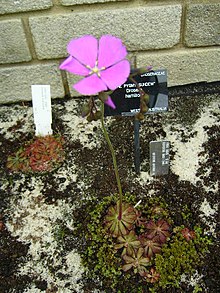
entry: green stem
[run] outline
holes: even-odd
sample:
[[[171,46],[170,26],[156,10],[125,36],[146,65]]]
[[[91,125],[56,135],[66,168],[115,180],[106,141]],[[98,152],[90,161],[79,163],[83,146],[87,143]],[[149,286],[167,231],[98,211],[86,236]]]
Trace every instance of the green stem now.
[[[122,216],[122,199],[123,195],[122,194],[122,190],[121,183],[118,170],[117,162],[115,152],[111,142],[107,131],[104,124],[104,104],[102,101],[101,106],[101,121],[103,133],[106,140],[108,144],[112,157],[114,169],[116,179],[118,188],[119,196],[119,212],[118,219],[121,220]]]

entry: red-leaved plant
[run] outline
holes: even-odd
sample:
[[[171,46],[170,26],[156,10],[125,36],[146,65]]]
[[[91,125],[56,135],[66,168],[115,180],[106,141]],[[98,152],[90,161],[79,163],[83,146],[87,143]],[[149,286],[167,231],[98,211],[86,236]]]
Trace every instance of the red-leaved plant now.
[[[146,220],[146,216],[142,215],[141,211],[134,207],[128,203],[122,203],[122,215],[121,219],[118,218],[119,206],[119,202],[114,206],[110,206],[105,217],[104,224],[106,233],[113,237],[115,241],[114,249],[121,253],[122,263],[122,270],[125,272],[132,270],[135,274],[137,273],[148,282],[153,283],[159,280],[159,275],[152,265],[152,261],[156,254],[160,254],[163,246],[169,238],[171,231],[171,227],[167,220],[161,218],[156,221],[151,219]]]
[[[188,241],[189,241],[195,238],[196,236],[195,232],[191,230],[187,229],[189,228],[185,228],[181,230],[181,232],[184,238]]]
[[[53,136],[50,135],[42,137],[38,137],[29,143],[19,149],[15,154],[8,157],[7,164],[7,168],[12,171],[17,172],[21,171],[24,172],[47,172],[51,171],[59,166],[63,162],[65,157],[64,154],[63,144],[64,142],[62,136]]]

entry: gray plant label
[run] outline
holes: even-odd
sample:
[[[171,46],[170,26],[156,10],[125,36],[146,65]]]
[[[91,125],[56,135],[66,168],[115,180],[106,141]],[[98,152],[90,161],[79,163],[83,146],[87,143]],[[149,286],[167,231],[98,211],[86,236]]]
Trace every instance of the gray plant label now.
[[[150,175],[153,176],[157,176],[164,175],[168,174],[169,170],[169,157],[170,143],[171,142],[163,140],[165,141],[151,141],[150,144]]]

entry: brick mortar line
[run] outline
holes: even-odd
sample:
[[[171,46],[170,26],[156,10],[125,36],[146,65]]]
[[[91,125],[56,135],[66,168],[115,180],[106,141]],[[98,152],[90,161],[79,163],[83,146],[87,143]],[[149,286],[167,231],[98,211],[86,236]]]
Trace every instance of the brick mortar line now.
[[[220,46],[216,44],[216,46],[193,47],[183,47],[178,49],[178,48],[167,49],[153,50],[137,51],[133,52],[129,52],[129,55],[136,54],[135,56],[141,55],[143,54],[150,55],[159,54],[163,55],[171,53],[178,53],[188,52],[188,53],[197,51],[198,53],[204,51],[210,52],[215,50],[218,49],[220,50]],[[65,57],[61,58],[57,58],[40,60],[37,59],[27,62],[12,63],[6,64],[0,64],[0,69],[5,69],[13,67],[31,66],[36,65],[45,65],[57,63],[57,67],[61,61],[65,59]]]
[[[53,5],[56,6],[62,6],[61,1],[62,0],[52,0]]]
[[[140,0],[142,3],[146,5],[146,3],[149,7],[152,6],[152,7],[155,6],[170,5],[181,4],[183,0],[163,0],[165,1],[159,0]],[[132,1],[135,3],[137,1],[135,0],[129,0]]]
[[[89,7],[89,13],[94,12],[99,12],[108,10],[111,11],[115,10],[116,11],[122,9],[136,8],[159,7],[163,7],[175,5],[181,5],[183,0],[175,0],[175,2],[164,3],[164,1],[160,1],[155,3],[151,3],[141,0],[137,6],[137,1],[121,1],[117,2],[97,3],[87,4],[68,6],[54,6],[50,8],[46,9],[32,11],[28,11],[12,13],[0,15],[2,20],[9,20],[16,19],[24,17],[28,17],[28,18],[32,17],[43,16],[50,16],[54,15],[54,16],[62,14],[71,14],[72,12],[77,13],[85,13],[85,9]]]
[[[190,4],[219,4],[219,0],[184,0],[185,3]]]
[[[217,49],[220,49],[220,45],[212,45],[212,46],[194,47],[189,47],[183,46],[185,47],[177,48],[176,46],[170,49],[167,48],[154,50],[150,50],[138,51],[138,54],[147,54],[152,55],[156,53],[161,53],[162,56],[162,54],[171,53],[175,53],[179,52],[180,53],[184,52],[197,51],[209,51]]]
[[[65,96],[71,96],[69,85],[68,81],[67,74],[64,70],[60,70],[61,74],[62,83],[64,90]]]
[[[67,13],[76,12],[76,13],[85,12],[85,8],[89,8],[91,12],[95,11],[108,10],[115,10],[123,8],[127,8],[152,7],[162,6],[175,5],[186,3],[191,4],[219,4],[219,0],[172,0],[164,2],[163,0],[149,2],[145,0],[135,1],[137,0],[131,1],[122,1],[98,3],[84,4],[79,4],[68,6],[64,6],[60,4],[55,4],[57,0],[53,0],[54,5],[50,8],[38,10],[19,12],[3,14],[0,14],[1,20],[8,20],[15,19],[23,17],[28,17],[58,15],[63,13]]]
[[[182,6],[182,11],[181,22],[180,37],[180,41],[183,46],[185,46],[185,34],[186,30],[187,14],[187,5],[185,0],[184,0]]]
[[[5,69],[13,67],[21,67],[25,66],[42,65],[46,65],[50,64],[52,65],[56,63],[57,63],[57,66],[59,66],[59,64],[62,59],[57,59],[53,58],[55,59],[48,59],[42,60],[34,59],[30,61],[25,62],[25,61],[14,63],[0,64],[0,69]]]
[[[70,97],[71,95],[68,81],[67,72],[62,70],[60,70],[61,76],[62,84],[64,91],[64,96],[66,96]],[[52,0],[52,2],[54,6],[51,8],[56,7],[59,9],[59,7],[63,7],[60,0]],[[60,60],[59,58],[59,64],[60,62],[61,58]]]
[[[33,60],[38,58],[37,57],[37,56],[34,44],[33,37],[31,33],[31,31],[29,25],[29,19],[26,17],[22,17],[21,19],[25,34],[28,46]]]

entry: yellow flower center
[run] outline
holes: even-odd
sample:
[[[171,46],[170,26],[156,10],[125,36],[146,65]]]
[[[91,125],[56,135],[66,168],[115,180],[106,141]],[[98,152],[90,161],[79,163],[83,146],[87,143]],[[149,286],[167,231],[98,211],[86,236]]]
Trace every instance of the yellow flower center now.
[[[98,61],[96,61],[95,66],[92,68],[88,65],[85,66],[90,70],[89,75],[96,74],[99,78],[100,76],[100,71],[107,69],[105,67],[99,68],[98,67]]]
[[[97,73],[95,74],[99,75],[99,69],[96,65],[93,69],[92,67],[92,71],[91,69],[92,73]]]

